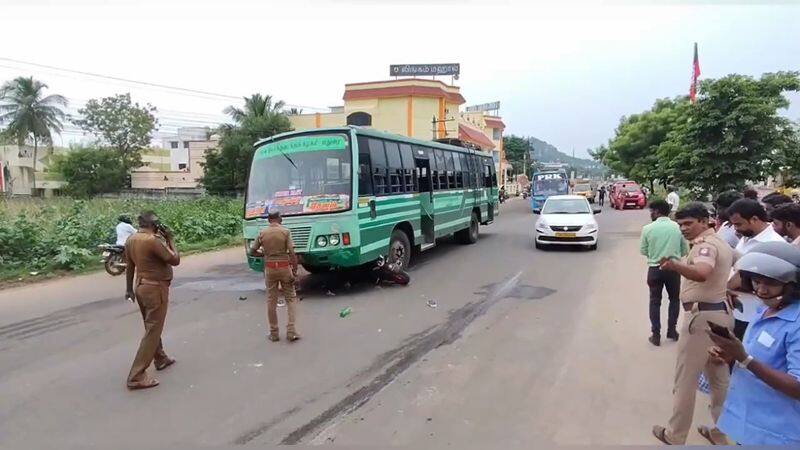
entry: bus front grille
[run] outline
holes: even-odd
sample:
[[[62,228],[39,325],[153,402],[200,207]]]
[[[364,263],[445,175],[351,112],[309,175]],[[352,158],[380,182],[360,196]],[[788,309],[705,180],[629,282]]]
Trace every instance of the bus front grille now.
[[[307,248],[311,232],[311,227],[310,226],[306,227],[296,227],[290,229],[291,236],[294,244],[295,249],[305,250]]]

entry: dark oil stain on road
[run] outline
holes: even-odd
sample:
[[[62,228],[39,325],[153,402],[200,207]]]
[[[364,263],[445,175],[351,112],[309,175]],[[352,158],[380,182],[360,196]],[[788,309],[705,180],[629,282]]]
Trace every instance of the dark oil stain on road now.
[[[505,298],[543,298],[556,292],[552,289],[518,284],[521,272],[505,281],[484,287],[481,300],[467,304],[450,312],[446,321],[430,328],[409,338],[399,347],[383,354],[370,366],[376,370],[386,367],[381,373],[316,417],[287,435],[279,444],[284,445],[298,444],[304,439],[316,433],[327,424],[355,411],[368,402],[376,394],[392,382],[398,376],[430,352],[442,346],[449,345],[461,337],[463,332],[474,320],[483,315],[498,302]],[[251,431],[244,436],[253,436]]]

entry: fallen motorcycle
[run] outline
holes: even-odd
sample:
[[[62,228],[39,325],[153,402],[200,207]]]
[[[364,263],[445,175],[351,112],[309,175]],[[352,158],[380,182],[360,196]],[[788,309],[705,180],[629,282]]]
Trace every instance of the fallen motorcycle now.
[[[124,247],[120,247],[112,244],[102,244],[97,247],[102,251],[102,256],[101,263],[103,261],[106,272],[112,276],[116,276],[120,275],[126,271],[127,265],[124,258]]]
[[[402,268],[402,261],[398,260],[394,262],[389,263],[382,257],[376,262],[376,266],[373,270],[376,285],[382,283],[404,285],[410,284],[410,276]]]

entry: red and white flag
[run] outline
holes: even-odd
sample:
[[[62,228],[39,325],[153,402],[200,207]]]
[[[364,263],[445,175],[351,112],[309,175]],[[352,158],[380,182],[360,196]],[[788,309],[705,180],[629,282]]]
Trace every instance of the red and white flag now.
[[[690,93],[689,95],[691,103],[695,103],[696,99],[698,84],[698,79],[701,73],[700,69],[699,60],[698,54],[697,43],[694,43],[694,55],[693,64],[692,79],[690,87]]]

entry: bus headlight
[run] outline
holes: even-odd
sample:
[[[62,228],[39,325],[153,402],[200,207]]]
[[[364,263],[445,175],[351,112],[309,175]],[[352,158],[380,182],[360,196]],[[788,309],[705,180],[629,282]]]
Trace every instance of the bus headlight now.
[[[331,246],[336,246],[340,243],[340,239],[338,234],[333,234],[328,237],[328,241]]]
[[[316,239],[316,245],[319,247],[326,247],[328,244],[328,240],[326,236],[322,235]]]

